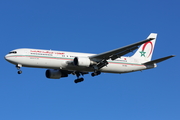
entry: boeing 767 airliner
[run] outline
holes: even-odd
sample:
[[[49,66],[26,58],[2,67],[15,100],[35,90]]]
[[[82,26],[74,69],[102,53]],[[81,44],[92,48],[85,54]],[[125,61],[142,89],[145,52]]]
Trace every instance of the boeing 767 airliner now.
[[[125,73],[137,71],[141,71],[147,69],[155,68],[157,66],[156,64],[172,57],[174,57],[174,55],[172,55],[151,61],[152,56],[157,35],[156,33],[151,33],[148,37],[148,38],[142,41],[129,45],[103,53],[97,54],[80,53],[74,52],[58,51],[50,50],[34,49],[30,49],[24,48],[12,50],[10,53],[5,56],[5,59],[16,66],[18,70],[18,74],[20,74],[23,72],[19,69],[22,67],[45,68],[47,69],[45,73],[46,77],[48,78],[55,79],[59,79],[63,77],[68,77],[69,73],[77,76],[77,79],[74,80],[75,83],[81,82],[85,79],[83,77],[79,77],[90,72],[92,76],[96,76],[101,74],[101,72],[108,73]],[[138,49],[135,53],[135,54],[130,57],[125,57],[123,56],[127,54],[137,49]]]

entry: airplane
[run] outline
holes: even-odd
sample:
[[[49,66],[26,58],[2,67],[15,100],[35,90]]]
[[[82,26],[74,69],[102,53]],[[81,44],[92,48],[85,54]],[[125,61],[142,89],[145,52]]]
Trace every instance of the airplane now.
[[[147,39],[119,48],[113,50],[98,54],[80,53],[76,52],[58,51],[50,50],[36,49],[22,48],[13,50],[8,53],[5,57],[6,60],[11,63],[15,65],[18,70],[18,74],[20,74],[23,72],[19,69],[22,67],[43,68],[47,69],[45,73],[46,77],[52,79],[59,79],[64,77],[68,77],[69,73],[70,74],[76,75],[77,79],[74,80],[74,82],[77,83],[84,81],[84,77],[79,77],[89,73],[90,72],[93,77],[101,74],[101,72],[106,73],[127,73],[131,72],[140,71],[157,67],[157,63],[161,62],[170,58],[174,57],[176,55],[172,55],[154,60],[151,60],[156,40],[157,36],[157,33],[151,33],[147,38]],[[137,48],[137,51],[130,57],[126,57],[123,55],[125,55],[136,50]]]

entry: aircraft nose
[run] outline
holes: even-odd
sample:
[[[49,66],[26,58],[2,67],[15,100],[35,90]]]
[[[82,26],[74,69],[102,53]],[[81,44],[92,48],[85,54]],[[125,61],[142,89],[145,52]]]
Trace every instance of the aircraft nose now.
[[[8,54],[4,56],[4,59],[9,62],[12,61],[9,55]]]
[[[11,63],[15,62],[14,61],[12,58],[11,59],[9,55],[5,55],[4,58],[5,60]]]
[[[7,58],[8,55],[5,55],[4,58],[6,60],[8,60],[8,56]]]

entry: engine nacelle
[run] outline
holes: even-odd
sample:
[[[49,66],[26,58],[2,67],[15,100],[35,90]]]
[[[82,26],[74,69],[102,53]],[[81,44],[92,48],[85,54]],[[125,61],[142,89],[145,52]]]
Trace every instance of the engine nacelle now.
[[[92,63],[92,61],[88,58],[90,57],[75,57],[73,61],[74,65],[84,67],[89,67]]]
[[[45,74],[47,78],[54,79],[60,79],[62,77],[68,77],[68,74],[60,70],[50,69],[46,70],[46,73]]]

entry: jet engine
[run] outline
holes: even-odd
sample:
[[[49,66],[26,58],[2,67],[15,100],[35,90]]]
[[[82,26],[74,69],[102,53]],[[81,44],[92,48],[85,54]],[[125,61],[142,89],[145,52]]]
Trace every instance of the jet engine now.
[[[59,70],[53,69],[49,69],[45,71],[47,72],[45,74],[47,78],[54,79],[60,79],[62,77],[68,77],[68,74],[66,72]]]
[[[90,57],[75,57],[73,61],[74,65],[84,67],[88,67],[92,64],[95,63],[88,58]]]

